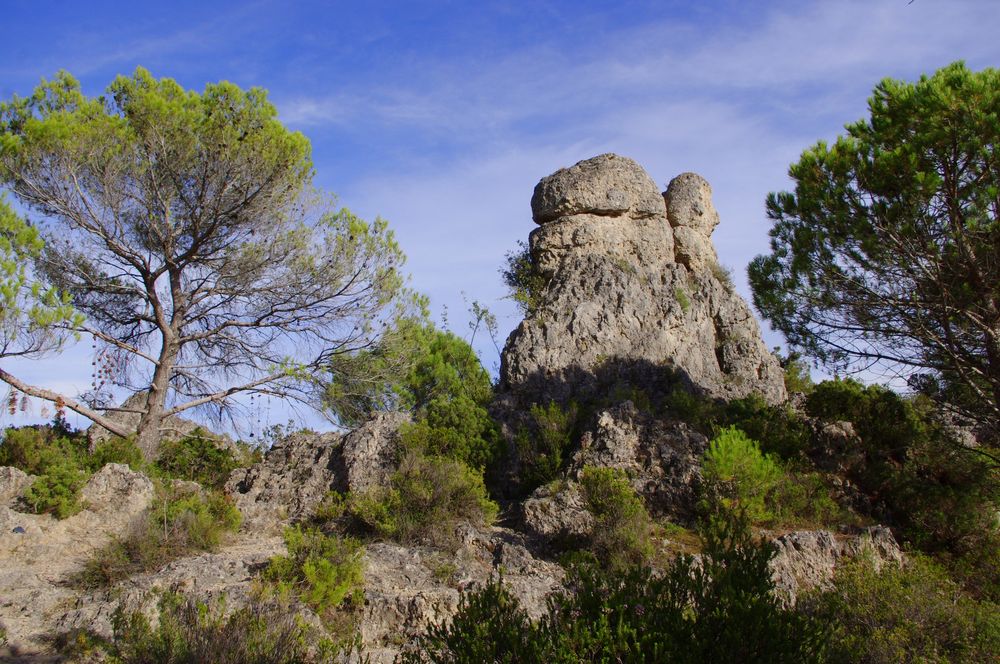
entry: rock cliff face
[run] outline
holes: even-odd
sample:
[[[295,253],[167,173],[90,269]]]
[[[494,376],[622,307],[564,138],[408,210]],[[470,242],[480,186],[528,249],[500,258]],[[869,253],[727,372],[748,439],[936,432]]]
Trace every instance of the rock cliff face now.
[[[587,390],[595,372],[611,364],[641,363],[647,366],[676,368],[705,394],[728,399],[760,394],[771,404],[787,399],[780,365],[764,344],[755,318],[719,264],[710,236],[720,220],[711,200],[711,188],[703,178],[690,172],[675,177],[662,195],[648,174],[633,160],[608,153],[582,162],[540,180],[531,199],[533,218],[540,225],[528,238],[533,263],[547,281],[540,304],[512,333],[502,354],[501,387],[522,403],[566,400]]]

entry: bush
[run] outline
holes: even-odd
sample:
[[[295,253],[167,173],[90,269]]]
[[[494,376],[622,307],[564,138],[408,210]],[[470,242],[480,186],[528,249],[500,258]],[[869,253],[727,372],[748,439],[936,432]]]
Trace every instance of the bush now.
[[[579,410],[575,403],[571,403],[564,408],[553,401],[545,407],[533,403],[530,409],[531,424],[528,429],[524,429],[518,432],[516,440],[521,467],[519,476],[525,492],[529,492],[534,489],[555,479],[567,461],[574,442]]]
[[[244,607],[228,612],[223,601],[210,605],[170,593],[162,597],[155,628],[141,611],[127,612],[120,607],[111,618],[114,634],[110,649],[114,661],[123,664],[191,664],[203,662],[217,664],[317,664],[336,661],[335,652],[323,642],[318,649],[310,645],[316,641],[316,636],[285,604],[253,600]]]
[[[806,401],[806,410],[812,416],[827,420],[846,420],[852,422],[859,439],[856,448],[843,451],[846,474],[888,517],[904,538],[928,553],[969,551],[997,528],[995,515],[1000,503],[1000,484],[997,480],[997,470],[981,457],[952,440],[948,431],[935,420],[929,406],[919,399],[906,400],[885,387],[863,385],[850,380],[824,382],[817,385]]]
[[[545,659],[543,646],[526,612],[499,580],[493,579],[482,589],[461,595],[458,611],[449,622],[429,627],[426,633],[418,637],[415,648],[404,651],[399,658],[400,664],[421,664],[426,662],[457,663],[479,663],[514,664],[551,661]]]
[[[702,472],[706,491],[710,501],[719,501],[724,508],[742,510],[753,523],[769,521],[774,516],[769,506],[769,497],[783,477],[782,469],[767,455],[762,454],[757,443],[734,426],[723,430],[711,440],[703,461]]]
[[[229,498],[215,492],[204,494],[196,493],[173,497],[161,495],[141,520],[126,537],[113,541],[95,554],[86,564],[77,580],[83,587],[105,587],[140,573],[156,570],[176,559],[197,551],[211,551],[218,547],[225,533],[236,531],[239,527],[242,517]]]
[[[363,601],[363,549],[359,540],[326,534],[317,528],[305,528],[294,526],[285,530],[284,538],[289,554],[272,558],[262,577],[266,580],[276,583],[282,592],[292,592],[320,614],[339,607],[346,600],[358,607]]]
[[[221,489],[231,473],[239,465],[231,450],[220,447],[216,441],[199,428],[189,435],[177,440],[165,441],[161,444],[159,455],[155,462],[155,467],[163,476],[198,482],[204,486]]]
[[[810,616],[783,608],[774,596],[768,564],[774,549],[752,538],[746,520],[729,514],[713,521],[704,533],[704,556],[700,565],[690,556],[679,556],[662,576],[638,566],[610,572],[591,565],[572,569],[568,591],[552,597],[546,614],[536,625],[530,622],[513,597],[496,581],[463,598],[459,612],[445,625],[434,627],[416,641],[417,649],[403,656],[402,662],[537,662],[568,663],[591,662],[818,662],[826,642],[826,628]]]
[[[402,425],[400,435],[404,446],[418,449],[429,454],[444,456],[460,461],[473,468],[483,470],[499,456],[502,444],[498,426],[484,407],[463,394],[449,398],[434,397],[415,423]]]
[[[652,545],[650,541],[651,521],[642,501],[630,484],[622,470],[608,468],[585,467],[580,478],[581,488],[587,510],[594,516],[594,529],[588,544],[589,549],[607,569],[623,569],[631,565],[639,565],[647,562],[652,554]]]
[[[801,607],[836,628],[831,643],[829,661],[877,664],[903,662],[992,662],[1000,651],[1000,606],[987,602],[977,602],[968,597],[938,568],[926,558],[911,556],[905,567],[889,565],[877,572],[871,560],[862,557],[839,567],[835,575],[833,589],[808,595],[800,600]]]
[[[502,280],[508,291],[508,297],[514,301],[524,316],[531,315],[541,305],[542,297],[547,281],[543,275],[539,272],[531,256],[528,245],[523,241],[518,241],[517,249],[505,253],[505,264],[500,270]]]
[[[482,476],[459,461],[439,456],[428,456],[411,449],[405,456],[399,468],[393,475],[387,488],[377,488],[367,494],[350,498],[349,510],[367,529],[385,537],[406,543],[421,540],[442,546],[453,545],[455,525],[464,520],[479,526],[489,524],[496,517],[498,506],[488,498]]]
[[[6,429],[0,447],[0,466],[13,466],[38,477],[25,492],[24,500],[35,513],[50,513],[61,519],[81,511],[77,494],[93,473],[108,463],[125,463],[137,468],[141,465],[141,453],[130,439],[112,438],[96,448],[93,454],[89,453],[87,439],[82,433],[72,431],[58,423],[52,426],[31,426]]]

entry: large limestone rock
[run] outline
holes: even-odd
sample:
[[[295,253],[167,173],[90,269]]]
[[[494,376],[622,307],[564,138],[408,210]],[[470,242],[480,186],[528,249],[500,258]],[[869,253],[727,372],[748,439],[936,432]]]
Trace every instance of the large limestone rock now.
[[[864,555],[870,558],[877,568],[886,564],[903,564],[904,556],[890,530],[884,526],[873,526],[855,534],[837,536],[827,530],[791,532],[772,540],[777,552],[770,564],[775,591],[786,603],[794,604],[799,594],[805,590],[828,587],[839,563]]]
[[[409,417],[401,413],[380,413],[349,434],[302,432],[293,434],[275,444],[266,454],[263,461],[247,469],[236,469],[227,482],[225,491],[233,497],[244,518],[243,530],[279,530],[283,524],[309,516],[329,491],[363,491],[385,483],[396,465],[399,454],[398,428]]]
[[[772,404],[786,400],[781,367],[761,339],[759,327],[747,304],[736,294],[717,260],[710,236],[718,221],[707,181],[692,173],[681,174],[661,194],[647,173],[631,159],[604,154],[553,174],[538,183],[532,198],[532,213],[539,227],[530,234],[529,246],[535,265],[548,281],[540,304],[509,337],[501,359],[502,389],[522,407],[530,402],[567,401],[596,389],[597,374],[642,366],[646,373],[671,366],[707,395],[729,399],[759,394]]]
[[[0,506],[4,506],[13,508],[22,495],[31,485],[36,478],[14,467],[5,466],[0,468]]]

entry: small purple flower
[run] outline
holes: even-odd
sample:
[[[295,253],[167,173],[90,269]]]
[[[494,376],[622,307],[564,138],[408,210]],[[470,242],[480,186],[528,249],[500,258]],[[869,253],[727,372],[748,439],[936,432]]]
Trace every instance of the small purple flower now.
[[[643,616],[645,612],[645,607],[641,604],[636,604],[634,607],[635,614],[638,616]]]

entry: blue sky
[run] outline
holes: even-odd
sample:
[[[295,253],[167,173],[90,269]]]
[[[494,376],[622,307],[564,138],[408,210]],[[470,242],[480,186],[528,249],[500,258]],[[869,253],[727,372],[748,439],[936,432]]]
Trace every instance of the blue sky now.
[[[115,75],[143,67],[195,90],[220,79],[266,88],[285,123],[311,138],[318,183],[363,217],[387,217],[407,254],[414,287],[430,295],[436,317],[446,305],[452,330],[465,334],[463,292],[497,312],[503,338],[519,321],[496,273],[505,253],[532,230],[529,202],[534,183],[556,169],[609,150],[638,160],[661,186],[683,171],[698,171],[711,182],[722,221],[714,237],[722,262],[734,269],[739,289],[746,295],[745,266],[768,246],[763,204],[766,192],[788,187],[787,168],[808,145],[840,134],[844,124],[864,116],[870,90],[883,76],[911,79],[962,58],[974,69],[1000,65],[1000,1],[918,0],[718,2],[293,2],[56,2],[0,0],[4,26],[0,47],[0,99],[29,93],[38,80],[64,68],[80,79],[87,93],[99,94]],[[27,379],[73,392],[89,383],[90,359],[79,349],[53,362],[17,366]],[[499,361],[490,344],[477,344],[488,367]],[[766,340],[773,346],[782,340],[764,325]]]

